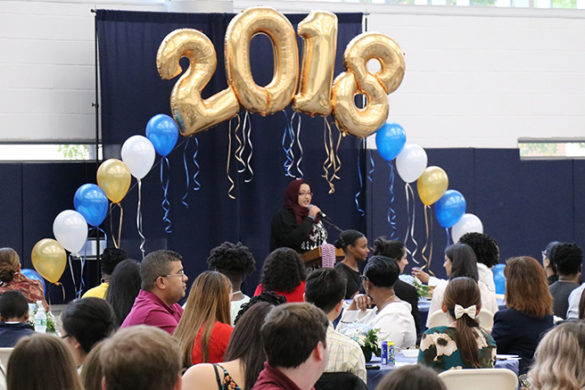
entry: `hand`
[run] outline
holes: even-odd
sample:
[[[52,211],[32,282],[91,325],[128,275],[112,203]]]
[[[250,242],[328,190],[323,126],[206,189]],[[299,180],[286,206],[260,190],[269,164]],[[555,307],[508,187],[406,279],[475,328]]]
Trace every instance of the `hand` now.
[[[348,306],[348,310],[358,310],[365,311],[372,303],[372,299],[368,295],[362,294],[358,294],[356,295],[355,295],[349,307]]]
[[[309,210],[308,215],[314,219],[321,210],[318,206],[314,205],[311,205],[311,207],[309,207]]]
[[[413,268],[412,271],[412,275],[416,277],[422,282],[426,284],[427,284],[430,278],[429,274],[428,274],[425,272],[418,268]]]

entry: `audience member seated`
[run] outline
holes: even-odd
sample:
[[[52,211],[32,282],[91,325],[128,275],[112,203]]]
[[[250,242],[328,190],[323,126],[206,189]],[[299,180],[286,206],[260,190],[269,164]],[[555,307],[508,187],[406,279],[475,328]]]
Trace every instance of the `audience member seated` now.
[[[361,262],[365,262],[369,252],[368,241],[366,237],[361,232],[354,230],[343,230],[335,243],[336,248],[344,250],[344,259],[336,264],[334,267],[345,275],[347,282],[345,295],[345,299],[350,299],[361,290],[363,290],[360,277],[361,275],[358,265]]]
[[[394,240],[387,240],[381,237],[374,241],[374,255],[378,255],[388,257],[393,259],[397,262],[401,274],[403,273],[405,268],[409,263],[407,259],[407,252],[406,248],[402,242]],[[407,302],[411,305],[411,313],[414,319],[417,332],[417,334],[422,331],[420,321],[418,307],[418,292],[414,286],[399,279],[398,279],[393,287],[396,295],[400,299]]]
[[[127,259],[120,262],[115,268],[111,276],[106,296],[106,301],[112,306],[114,313],[116,326],[120,327],[133,306],[134,302],[140,291],[141,286],[140,267],[139,263],[131,259]]]
[[[580,247],[573,243],[561,243],[553,247],[550,256],[550,261],[554,264],[558,274],[558,280],[552,284],[549,285],[549,289],[553,298],[553,312],[555,316],[565,319],[567,315],[568,305],[568,299],[570,294],[575,288],[579,287],[579,279],[582,269],[583,252]]]
[[[182,256],[176,252],[169,250],[160,250],[150,253],[142,260],[140,268],[141,284],[141,289],[130,311],[122,324],[120,328],[143,324],[161,328],[170,334],[174,332],[183,312],[182,308],[177,302],[185,296],[187,277],[184,272],[182,262]]]
[[[585,388],[585,370],[583,370],[583,362],[585,362],[585,322],[570,321],[557,326],[547,333],[537,347],[534,357],[534,363],[528,375],[531,390],[550,390],[554,389],[565,390],[581,390]]]
[[[534,352],[543,334],[553,326],[552,305],[552,297],[549,291],[545,272],[536,259],[529,257],[516,257],[508,260],[504,272],[506,279],[506,288],[505,297],[507,308],[496,313],[494,317],[494,323],[492,335],[497,345],[497,351],[501,354],[514,354],[520,356],[519,369],[519,374],[525,374],[532,363]]]
[[[425,331],[421,339],[418,363],[428,366],[439,372],[454,368],[493,368],[495,363],[496,345],[492,337],[481,328],[476,319],[481,309],[481,295],[478,285],[474,279],[467,277],[457,277],[450,281],[445,291],[442,306],[442,310],[447,313],[451,321],[449,326],[434,327]]]
[[[233,326],[235,318],[243,304],[247,303],[250,299],[250,297],[241,292],[241,288],[244,281],[248,275],[254,271],[255,267],[255,261],[253,256],[248,247],[239,242],[235,244],[229,242],[225,242],[212,250],[207,260],[208,265],[210,269],[215,270],[227,276],[230,280],[232,287],[230,315],[230,322]]]
[[[29,303],[35,303],[40,300],[47,311],[50,309],[45,299],[42,285],[40,281],[29,279],[20,272],[21,268],[20,259],[18,253],[11,248],[0,248],[0,294],[2,294],[6,291],[11,290],[18,290],[24,295]]]
[[[194,364],[205,362],[214,363],[223,362],[225,353],[233,330],[230,324],[230,305],[231,283],[225,275],[215,271],[207,271],[200,274],[193,283],[188,297],[183,315],[173,335],[179,340],[181,354],[183,361],[183,367],[187,368]]]
[[[486,234],[473,232],[471,233],[467,233],[460,237],[459,242],[469,245],[476,255],[478,272],[478,282],[488,287],[489,291],[495,294],[495,284],[492,269],[499,262],[499,248],[496,241],[491,237]]]
[[[81,298],[87,298],[92,297],[105,299],[111,276],[116,266],[122,261],[128,258],[126,251],[116,248],[105,248],[101,257],[101,273],[102,275],[101,284],[88,290]]]
[[[407,365],[394,370],[385,376],[383,380],[377,385],[376,390],[447,390],[446,386],[438,376],[436,372],[426,367],[419,365]]]
[[[305,289],[305,282],[306,274],[304,265],[299,255],[296,251],[289,248],[280,248],[271,252],[267,257],[263,265],[260,282],[255,291],[254,296],[258,295],[263,291],[273,291],[280,295],[284,296],[288,302],[303,302],[303,296]]]
[[[273,309],[267,316],[261,329],[261,337],[267,360],[254,385],[253,390],[311,390],[327,366],[328,354],[326,347],[326,335],[329,322],[323,311],[308,303],[287,303]]]
[[[14,290],[9,290],[0,295],[0,347],[13,347],[20,338],[33,334],[34,330],[27,322],[29,315],[29,308],[26,298],[20,291]]]
[[[394,260],[383,256],[372,256],[364,268],[363,283],[366,294],[359,294],[354,297],[350,305],[343,313],[338,329],[346,323],[356,322],[368,324],[372,329],[380,328],[379,337],[380,342],[385,341],[394,341],[396,348],[406,348],[415,345],[417,335],[411,311],[410,304],[399,299],[394,293],[393,286],[397,279],[400,271],[398,266]],[[373,304],[376,308],[367,308]]]
[[[252,306],[242,316],[235,327],[225,355],[225,362],[213,364],[202,363],[189,368],[183,377],[183,390],[237,390],[247,390],[251,389],[263,368],[263,364],[266,359],[260,335],[260,330],[267,315],[274,306],[266,302],[258,302]]]
[[[128,329],[122,329],[113,336],[105,341],[100,353],[100,359],[103,370],[103,390],[127,390],[131,389],[150,390],[181,390],[181,360],[178,347],[178,342],[165,331],[149,326],[136,326]]]
[[[561,242],[557,241],[553,241],[549,243],[541,253],[543,266],[547,277],[548,284],[550,285],[558,280],[558,276],[556,268],[554,263],[550,260],[552,249]]]
[[[471,247],[466,244],[461,243],[457,243],[448,247],[445,251],[445,260],[443,265],[450,280],[451,279],[463,276],[471,278],[478,283],[481,295],[482,307],[494,314],[498,309],[495,291],[491,291],[484,283],[478,281],[478,275],[477,262],[475,254]],[[446,280],[431,278],[423,271],[417,270],[413,270],[413,274],[422,280],[425,279],[430,283],[435,283],[435,288],[432,295],[432,299],[429,310],[429,314],[426,324],[427,329],[430,325],[431,314],[441,309],[442,305],[444,292],[449,282]]]
[[[105,341],[104,339],[93,347],[85,360],[80,375],[84,390],[102,390],[102,367],[100,357],[100,353]]]
[[[358,377],[365,383],[367,382],[367,376],[364,355],[359,345],[352,339],[334,330],[332,323],[341,314],[344,300],[344,294],[346,281],[343,275],[337,269],[325,268],[314,270],[309,274],[306,281],[305,300],[313,304],[325,312],[328,318],[329,322],[327,330],[327,348],[329,356],[329,361],[324,372],[349,372],[354,374]]]
[[[75,365],[74,357],[64,341],[53,335],[43,334],[36,334],[20,339],[12,352],[8,363],[6,377],[8,390],[83,390]]]
[[[76,361],[76,366],[82,366],[87,355],[96,343],[108,337],[115,331],[114,314],[110,305],[102,299],[92,297],[74,301],[69,304],[61,316],[62,324],[63,328],[62,333],[62,337],[68,344],[71,349]]]

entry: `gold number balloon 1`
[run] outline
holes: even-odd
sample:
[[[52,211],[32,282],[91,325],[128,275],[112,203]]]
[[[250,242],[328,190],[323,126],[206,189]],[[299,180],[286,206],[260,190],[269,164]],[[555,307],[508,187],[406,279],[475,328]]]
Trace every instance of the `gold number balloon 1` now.
[[[295,95],[292,106],[293,110],[307,113],[311,115],[320,115],[327,116],[332,112],[331,93],[336,52],[338,24],[337,16],[327,11],[312,11],[309,15],[298,24],[298,34],[304,39],[302,67],[300,77],[299,92]]]
[[[159,47],[157,54],[157,69],[162,79],[172,79],[183,71],[178,61],[183,57],[189,58],[190,66],[183,76],[176,82],[171,94],[171,107],[173,115],[178,124],[182,135],[189,136],[209,128],[231,118],[236,115],[240,107],[233,89],[229,87],[206,99],[201,98],[201,92],[210,80],[215,71],[217,63],[216,53],[213,45],[207,36],[201,32],[193,29],[178,29],[167,35]]]
[[[258,112],[264,115],[283,110],[289,103],[293,97],[296,88],[298,77],[298,51],[295,33],[291,23],[280,13],[272,8],[256,7],[244,11],[232,19],[227,29],[225,39],[225,50],[226,72],[228,81],[234,90],[241,105],[250,112]],[[253,36],[260,33],[267,35],[271,41],[274,49],[274,74],[270,83],[264,87],[258,86],[253,78],[250,63],[250,42]]]
[[[97,183],[104,191],[107,197],[114,203],[119,203],[125,196],[128,191],[131,181],[131,175],[129,170],[123,162],[117,159],[108,159],[100,165],[97,171]]]
[[[398,45],[391,38],[379,33],[363,33],[354,38],[348,45],[344,53],[344,64],[347,71],[339,75],[334,82],[333,93],[333,112],[338,128],[359,137],[366,137],[380,128],[388,118],[388,102],[387,95],[397,89],[401,83],[405,72],[404,56]],[[364,94],[367,98],[367,105],[362,109],[356,107],[354,100],[355,94]],[[372,59],[377,59],[381,65],[380,71],[372,74],[367,68],[367,62]]]
[[[423,173],[419,178],[417,182],[417,188],[419,196],[423,204],[427,206],[432,205],[440,199],[448,187],[448,177],[446,173],[442,168],[435,166],[430,166],[425,169]]]
[[[60,243],[53,239],[42,239],[35,244],[32,250],[31,257],[33,266],[37,272],[50,282],[57,283],[64,271],[66,266],[66,258],[67,258],[65,250]]]

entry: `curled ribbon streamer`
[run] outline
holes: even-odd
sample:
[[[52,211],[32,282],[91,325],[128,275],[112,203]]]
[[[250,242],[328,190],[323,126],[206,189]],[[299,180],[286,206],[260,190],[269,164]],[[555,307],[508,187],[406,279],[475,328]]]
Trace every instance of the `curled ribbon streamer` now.
[[[197,163],[197,158],[199,150],[199,143],[197,138],[193,137],[194,142],[195,146],[194,150],[193,157],[192,159],[195,167],[195,169],[194,173],[192,177],[193,185],[193,190],[198,191],[202,188],[197,178],[200,172],[200,166],[198,162]],[[238,118],[239,120],[239,115]]]
[[[241,121],[240,120],[240,116],[238,113],[237,118],[238,122],[236,127],[234,131],[234,136],[236,139],[238,143],[238,147],[237,147],[235,152],[234,153],[234,157],[238,163],[239,163],[243,166],[245,165],[244,161],[241,159],[240,155],[243,149],[244,145],[242,141],[238,135],[238,131],[240,128]],[[248,116],[248,112],[246,112],[244,118],[244,124],[245,124],[247,116]],[[230,125],[230,129],[231,127],[231,119],[229,123]],[[230,148],[230,154],[231,152],[231,146]],[[244,133],[243,138],[245,135]]]
[[[301,123],[302,119],[301,115],[295,112],[297,115],[298,120],[297,121],[296,136],[296,140],[299,150],[299,158],[297,161],[296,165],[299,176],[297,177],[303,177],[304,175],[300,167],[300,165],[302,161],[304,152],[302,146],[300,139]],[[291,127],[292,125],[292,119],[291,121]],[[292,128],[291,131],[293,130]]]
[[[189,187],[189,182],[190,178],[186,155],[187,151],[190,141],[191,138],[187,138],[183,150],[183,161],[186,181],[185,192],[182,198],[181,202],[187,209],[189,206],[187,199],[188,195],[190,186]],[[139,183],[139,187],[140,189],[140,185]],[[144,254],[143,252],[143,256],[144,258]]]
[[[363,188],[363,180],[361,170],[361,152],[363,149],[364,145],[364,141],[362,139],[362,146],[359,151],[358,153],[357,160],[357,167],[359,182],[359,186],[358,190],[355,195],[354,198],[357,211],[362,217],[365,216],[365,212],[360,206],[359,201],[359,197]]]
[[[76,295],[78,290],[76,281],[72,264],[72,255],[73,254],[69,253],[68,260],[69,266],[73,284],[74,290],[76,291]],[[77,298],[77,295],[76,296]]]
[[[162,220],[166,223],[165,232],[168,234],[172,233],[172,223],[169,216],[170,210],[170,202],[168,199],[168,193],[170,178],[168,175],[168,171],[170,170],[170,165],[167,157],[162,157],[161,161],[160,170],[160,179],[162,187],[163,193],[163,201],[161,202],[161,206],[163,210],[163,216]],[[165,168],[166,166],[167,176],[166,180],[164,180],[164,174]]]
[[[287,138],[290,137],[291,139],[291,146],[294,141],[293,139],[294,135],[291,128],[292,124],[292,120],[295,118],[296,112],[292,115],[290,122],[289,121],[288,116],[285,110],[282,111],[285,117],[285,126],[283,130],[283,134],[281,144],[283,150],[285,154],[285,162],[283,163],[284,173],[285,176],[294,178],[290,171],[291,168],[294,163],[294,155],[290,144],[287,148]]]
[[[80,265],[81,263],[80,272],[80,284],[79,288],[76,292],[76,298],[79,299],[85,287],[85,283],[83,275],[86,261],[86,257],[87,255],[85,252],[84,254],[80,259]],[[86,252],[86,251],[87,250],[83,251]]]
[[[228,179],[230,183],[230,186],[227,192],[229,198],[234,200],[237,198],[231,193],[235,188],[235,184],[234,180],[230,177],[230,160],[231,152],[232,138],[231,134],[232,124],[231,118],[228,123],[228,146],[226,164],[226,174]],[[237,125],[233,133],[236,134],[237,139],[237,131],[240,126],[240,117],[238,113],[237,118]],[[236,154],[234,158],[237,158]]]
[[[294,147],[295,143],[295,134],[293,130],[293,122],[295,117],[300,118],[299,114],[295,111],[291,117],[290,123],[287,124],[287,129],[289,134],[290,140],[288,147],[289,154],[290,160],[287,165],[287,172],[289,177],[297,178],[293,173],[292,175],[291,170],[294,165],[295,161]]]
[[[418,249],[418,244],[414,236],[414,231],[416,211],[416,206],[414,203],[414,192],[410,184],[411,183],[405,183],[405,190],[408,221],[406,235],[404,241],[405,246],[408,245],[409,238],[411,239],[414,245],[414,251],[409,251],[411,255],[411,258],[418,266],[419,262],[415,257],[417,253]]]
[[[338,156],[338,152],[341,140],[341,133],[340,131],[336,145],[334,146],[333,136],[330,123],[325,116],[324,119],[324,146],[327,157],[323,164],[324,175],[322,175],[326,180],[330,187],[329,194],[333,194],[335,192],[335,188],[333,181],[340,178],[337,174],[341,167],[341,162]],[[330,168],[333,171],[330,173]]]
[[[251,137],[251,133],[252,129],[251,120],[248,121],[247,135],[247,139],[249,146],[249,152],[248,157],[246,161],[246,167],[250,175],[249,178],[244,180],[247,184],[253,180],[254,176],[254,172],[251,165],[251,161],[254,151],[253,145]]]
[[[244,117],[242,128],[242,137],[241,142],[237,136],[237,131],[235,132],[236,138],[240,143],[236,152],[236,158],[238,162],[243,166],[237,170],[238,173],[242,173],[246,171],[246,164],[243,159],[242,156],[245,150],[247,144],[246,137],[246,130],[247,124],[249,120],[249,114],[246,110]]]
[[[449,232],[449,228],[445,228],[446,236],[446,244],[445,248],[447,248],[451,243],[451,237]]]
[[[113,243],[115,248],[119,249],[119,244],[120,244],[122,228],[123,218],[123,210],[122,206],[118,203],[110,203],[109,207],[110,221],[110,229],[112,240]],[[113,212],[113,208],[114,206],[118,206],[120,211],[119,223],[118,232],[117,238],[119,239],[116,241],[116,236],[114,235],[113,224],[113,217],[112,219]]]
[[[371,169],[368,171],[367,178],[372,184],[373,182],[373,174],[375,170],[375,164],[373,156],[373,153],[371,149],[368,149],[368,152],[370,161]]]
[[[141,200],[141,192],[142,194],[141,185],[141,180],[137,178],[138,192],[138,200],[136,218],[137,230],[141,240],[140,247],[139,246],[141,253],[143,259],[145,256],[145,237],[142,231],[142,223]]]
[[[395,201],[394,190],[394,185],[395,177],[394,168],[391,161],[389,161],[388,164],[390,168],[389,183],[389,205],[387,213],[387,220],[391,228],[391,232],[390,237],[393,241],[397,239],[396,213],[393,207],[394,199]]]

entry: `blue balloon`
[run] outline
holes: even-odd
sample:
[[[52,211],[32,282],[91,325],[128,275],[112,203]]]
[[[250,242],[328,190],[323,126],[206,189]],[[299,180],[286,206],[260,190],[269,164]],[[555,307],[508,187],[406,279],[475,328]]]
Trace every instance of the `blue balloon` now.
[[[389,161],[393,160],[402,150],[406,142],[406,134],[403,128],[399,124],[393,123],[385,123],[376,133],[376,144],[378,152],[384,160]]]
[[[462,194],[455,190],[447,190],[439,200],[435,203],[435,211],[437,219],[440,225],[445,228],[451,227],[457,223],[465,213],[466,209],[466,201]]]
[[[43,289],[44,292],[46,292],[46,287],[45,282],[41,275],[34,271],[36,270],[23,268],[21,271],[22,274],[29,279],[37,280],[41,282]]]
[[[77,189],[74,196],[74,208],[85,218],[86,222],[92,226],[99,226],[104,220],[108,211],[108,199],[104,191],[97,184],[84,184]]]
[[[146,136],[152,143],[157,153],[163,157],[168,155],[173,149],[177,142],[179,135],[179,130],[175,121],[169,116],[165,114],[157,114],[149,120],[146,126]]]
[[[506,281],[504,273],[505,264],[498,264],[493,267],[494,281],[495,286],[496,290],[496,294],[504,294],[505,292],[505,283]]]

